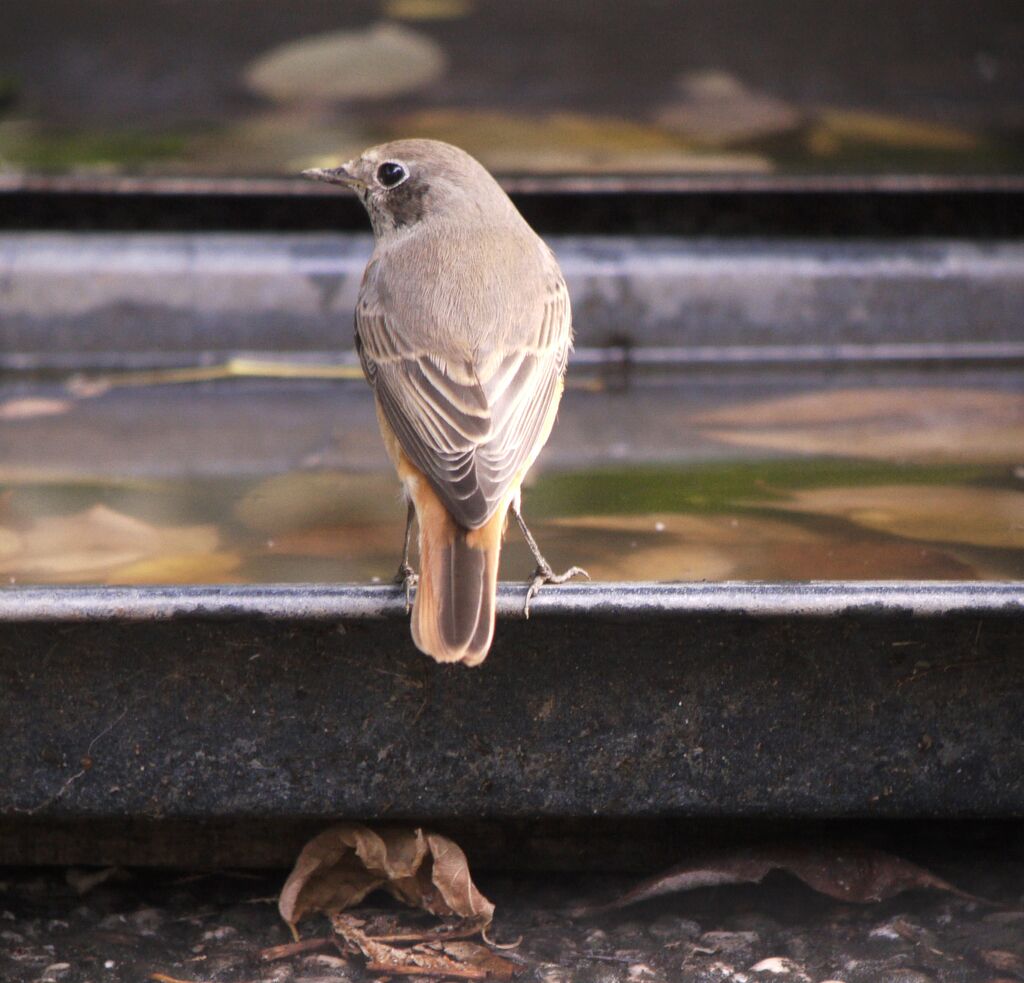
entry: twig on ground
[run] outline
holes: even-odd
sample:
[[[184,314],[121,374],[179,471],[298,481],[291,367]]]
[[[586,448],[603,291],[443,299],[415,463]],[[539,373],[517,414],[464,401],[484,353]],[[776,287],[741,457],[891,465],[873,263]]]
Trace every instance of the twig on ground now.
[[[275,961],[296,955],[329,950],[335,948],[335,940],[331,938],[316,938],[287,943],[262,949],[258,955],[259,960],[263,962]]]

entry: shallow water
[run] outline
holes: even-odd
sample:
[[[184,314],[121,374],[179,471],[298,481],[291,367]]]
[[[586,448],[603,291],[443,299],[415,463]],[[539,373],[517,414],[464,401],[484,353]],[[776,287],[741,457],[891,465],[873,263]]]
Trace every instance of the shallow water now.
[[[524,496],[525,514],[553,567],[580,564],[598,580],[1024,579],[1024,396],[1013,372],[982,377],[781,377],[777,379],[692,376],[624,388],[584,386],[568,391],[557,428]],[[362,383],[247,382],[120,389],[86,397],[54,385],[0,390],[0,578],[5,585],[60,584],[346,582],[390,579],[397,565],[405,513],[398,486],[381,450],[368,391]],[[525,579],[533,564],[515,529],[508,534],[501,578]]]
[[[896,466],[815,460],[769,461],[544,473],[525,495],[525,507],[535,533],[554,566],[581,564],[598,580],[1024,579],[1024,496],[1019,479],[999,468]],[[255,478],[188,478],[100,483],[6,485],[0,493],[0,575],[8,584],[63,583],[347,582],[389,578],[398,562],[404,511],[391,475],[309,471]],[[525,578],[532,565],[515,529],[509,530],[502,579]]]

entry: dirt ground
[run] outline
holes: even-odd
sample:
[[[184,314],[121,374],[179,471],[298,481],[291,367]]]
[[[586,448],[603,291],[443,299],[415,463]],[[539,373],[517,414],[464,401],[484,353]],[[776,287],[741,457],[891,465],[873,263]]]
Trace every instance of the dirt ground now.
[[[498,943],[523,939],[517,947],[501,951],[520,981],[599,983],[691,983],[771,981],[869,983],[1003,983],[1024,979],[1024,862],[994,856],[942,865],[941,874],[972,892],[1000,903],[989,905],[941,893],[915,891],[878,904],[846,904],[822,897],[788,876],[774,873],[761,885],[706,888],[575,921],[567,913],[574,905],[603,903],[632,885],[633,878],[605,875],[497,875],[484,871],[476,880],[498,906],[491,937]],[[342,953],[331,944],[271,961],[261,958],[262,950],[292,941],[274,903],[286,873],[129,871],[19,869],[0,872],[0,979],[14,983],[134,983],[140,981],[319,983],[381,979],[380,973],[367,973],[363,956]],[[374,906],[357,910],[362,918],[384,911],[413,928],[431,924],[420,915],[373,895]],[[301,924],[304,939],[328,938],[328,919],[316,915]]]

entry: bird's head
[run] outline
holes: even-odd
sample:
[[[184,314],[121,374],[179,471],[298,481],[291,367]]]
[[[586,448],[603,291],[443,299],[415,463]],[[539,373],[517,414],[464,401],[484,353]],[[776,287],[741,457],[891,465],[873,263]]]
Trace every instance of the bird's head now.
[[[354,191],[364,204],[378,239],[414,229],[424,223],[452,221],[456,222],[493,221],[505,215],[516,214],[511,202],[488,171],[469,154],[449,144],[434,140],[410,139],[394,141],[369,148],[358,157],[336,168],[306,170],[302,174],[313,179],[345,186]]]

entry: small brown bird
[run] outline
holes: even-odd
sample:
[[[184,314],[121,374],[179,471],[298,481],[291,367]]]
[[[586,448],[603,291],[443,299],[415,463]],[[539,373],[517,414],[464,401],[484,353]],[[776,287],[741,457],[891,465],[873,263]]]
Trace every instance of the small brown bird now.
[[[555,576],[521,517],[521,482],[549,436],[559,404],[573,334],[568,291],[553,253],[529,226],[499,185],[479,162],[455,146],[432,140],[402,140],[376,146],[339,168],[306,170],[306,176],[352,188],[367,208],[375,236],[375,249],[363,276],[355,315],[356,345],[365,374],[374,391],[380,428],[409,501],[403,556],[397,578],[409,594],[415,585],[411,635],[418,648],[439,661],[477,665],[485,659],[493,638],[498,561],[508,512],[516,519],[537,562],[524,607],[545,582],[559,583],[584,572],[577,567]],[[413,515],[419,524],[419,578],[408,563]]]

